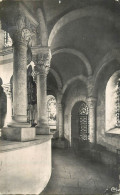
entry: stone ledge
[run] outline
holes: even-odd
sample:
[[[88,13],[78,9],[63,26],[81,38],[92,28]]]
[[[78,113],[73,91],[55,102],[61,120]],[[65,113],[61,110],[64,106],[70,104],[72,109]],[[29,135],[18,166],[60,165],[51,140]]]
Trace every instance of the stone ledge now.
[[[37,135],[35,138],[35,140],[25,142],[21,142],[13,141],[15,142],[7,140],[3,140],[1,137],[0,141],[0,153],[4,152],[8,152],[8,151],[20,149],[36,145],[41,144],[45,142],[50,140],[52,137],[52,135]]]
[[[120,128],[116,127],[114,128],[113,128],[105,132],[106,135],[112,134],[113,135],[118,135],[116,136],[120,135]]]
[[[34,141],[28,142],[16,142],[1,140],[0,143],[2,142],[2,148],[4,148],[6,144],[10,146],[12,145],[17,148],[15,148],[10,150],[6,149],[0,153],[0,175],[2,179],[0,181],[0,194],[40,194],[46,186],[50,178],[51,174],[51,161],[52,163],[51,154],[51,138],[50,136],[46,136],[42,137],[42,141],[40,138],[42,136],[36,138],[39,139]],[[29,142],[29,147],[28,145]]]

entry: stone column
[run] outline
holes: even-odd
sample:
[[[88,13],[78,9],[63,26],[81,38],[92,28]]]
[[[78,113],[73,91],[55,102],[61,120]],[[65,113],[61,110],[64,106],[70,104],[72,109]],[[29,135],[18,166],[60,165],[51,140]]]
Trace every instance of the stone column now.
[[[6,95],[7,99],[7,111],[5,120],[4,127],[6,127],[12,120],[12,95],[11,88],[11,84],[3,84],[2,86]]]
[[[24,28],[15,28],[11,27],[10,29],[9,27],[9,32],[13,41],[13,121],[6,125],[9,127],[7,127],[2,129],[2,137],[5,139],[17,141],[27,141],[35,139],[35,128],[30,128],[31,125],[27,122],[27,46],[30,36],[30,32],[28,29]],[[19,17],[18,24],[19,25],[20,25],[19,21],[20,19]]]
[[[36,66],[35,67],[35,71],[37,75],[37,120],[36,133],[39,134],[49,134],[50,131],[48,123],[47,106],[47,89],[46,82],[47,76],[49,69],[50,65],[50,61],[51,57],[50,50],[48,47],[38,47],[40,46],[32,48],[33,60],[34,61]]]
[[[23,123],[23,125],[26,125],[27,121],[27,43],[25,42],[16,41],[13,45],[14,53],[13,52],[14,56],[13,75],[13,119],[14,119],[16,123]],[[21,127],[21,124],[20,125]]]
[[[25,7],[21,5],[21,2],[12,1],[12,2],[8,4],[8,2],[4,1],[3,3],[2,16],[4,17],[1,17],[2,23],[2,28],[8,32],[9,32],[11,39],[12,37],[13,45],[13,119],[12,123],[8,124],[8,128],[3,128],[2,133],[3,138],[6,139],[18,141],[27,141],[35,139],[35,128],[30,128],[31,125],[27,123],[27,55],[28,43],[29,45],[31,39],[31,35],[36,28],[37,24],[38,25],[32,17],[29,17],[29,14],[26,14]]]
[[[89,139],[90,143],[91,143],[95,144],[96,142],[96,116],[95,118],[96,114],[96,98],[90,97],[88,99],[89,115]]]
[[[11,32],[10,30],[10,34],[13,40],[13,121],[7,125],[9,126],[7,127],[2,129],[2,137],[5,139],[17,141],[26,141],[33,140],[35,139],[35,135],[36,133],[35,128],[30,128],[31,125],[27,122],[27,47],[28,39],[30,35],[30,33],[28,29],[19,30],[15,30],[11,29],[14,30]]]
[[[57,108],[57,113],[58,127],[59,133],[59,137],[61,140],[64,136],[63,127],[63,107],[61,101],[61,95],[58,95]]]
[[[59,134],[59,138],[63,138],[64,137],[63,126],[63,111],[62,104],[60,103],[58,103],[58,122]]]

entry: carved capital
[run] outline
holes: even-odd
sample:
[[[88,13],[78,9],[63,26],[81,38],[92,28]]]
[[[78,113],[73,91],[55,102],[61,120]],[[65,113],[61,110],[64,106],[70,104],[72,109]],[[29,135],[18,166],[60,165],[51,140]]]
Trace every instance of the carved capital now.
[[[38,74],[43,75],[47,75],[49,71],[50,68],[47,66],[38,64],[38,66],[37,64],[34,68],[35,73],[38,75]]]
[[[22,42],[26,44],[31,41],[31,37],[35,34],[36,34],[37,22],[36,24],[34,20],[32,17],[26,10],[26,9],[22,3],[23,2],[18,1],[14,1],[8,2],[9,1],[5,1],[3,2],[2,3],[1,15],[2,25],[2,29],[8,32],[10,35],[12,39],[14,44],[17,44],[18,42]]]
[[[10,98],[11,98],[12,94],[11,88],[11,84],[3,84],[2,86],[6,95]]]
[[[51,54],[50,49],[47,47],[34,47],[33,49],[32,47],[33,60],[35,64],[35,72],[38,74],[48,74],[50,68]]]
[[[14,26],[9,27],[9,28],[8,30],[11,37],[13,41],[13,44],[18,44],[22,43],[26,45],[30,42],[31,38],[31,31],[29,29],[29,24],[27,27],[26,22],[26,18],[24,16],[20,16],[20,14],[17,21],[16,20],[16,24],[15,28]]]

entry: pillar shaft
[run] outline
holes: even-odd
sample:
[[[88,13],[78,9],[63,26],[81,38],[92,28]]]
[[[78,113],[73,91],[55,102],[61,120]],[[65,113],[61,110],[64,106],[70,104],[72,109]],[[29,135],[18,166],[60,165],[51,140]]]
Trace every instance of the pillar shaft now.
[[[96,99],[91,97],[92,98],[88,98],[89,113],[89,141],[92,143],[96,143],[96,120],[95,116],[96,112]]]
[[[49,48],[47,47],[38,47],[40,46],[32,48],[33,60],[36,66],[35,67],[35,71],[37,75],[37,115],[38,113],[37,118],[37,134],[48,134],[50,130],[49,127],[48,122],[47,105],[47,96],[46,91],[47,93],[47,87],[46,80],[50,65],[50,57],[51,57]]]
[[[63,108],[61,103],[58,103],[58,126],[59,134],[59,138],[63,138],[64,137],[63,126]]]
[[[16,2],[12,1],[9,5],[5,3],[4,2],[3,16],[6,15],[6,17],[2,17],[2,23],[5,23],[5,25],[3,24],[4,28],[9,32],[11,39],[12,37],[13,45],[13,121],[7,125],[9,126],[2,129],[2,137],[5,139],[17,141],[27,141],[35,139],[35,135],[36,131],[35,128],[30,128],[30,124],[27,123],[27,54],[28,44],[31,40],[31,34],[35,29],[36,23],[34,26],[33,21],[33,20],[24,13],[26,13],[24,7],[25,6],[21,7],[21,2]]]
[[[47,90],[46,85],[46,75],[47,77],[46,73],[41,74],[40,72],[37,76],[37,106],[38,114],[37,118],[38,116],[37,126],[42,126],[40,125],[46,124],[48,125],[47,108],[47,98],[46,100],[47,96],[46,91]]]
[[[27,122],[27,45],[21,42],[17,42],[17,43],[13,45],[14,53],[14,58],[13,75],[13,117],[16,122]]]

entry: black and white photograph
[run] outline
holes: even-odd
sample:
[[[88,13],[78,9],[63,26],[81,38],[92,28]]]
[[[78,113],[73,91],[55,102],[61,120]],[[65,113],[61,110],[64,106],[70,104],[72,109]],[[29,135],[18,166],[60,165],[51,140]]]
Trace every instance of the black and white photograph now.
[[[120,195],[120,0],[0,0],[0,194],[3,195]]]

